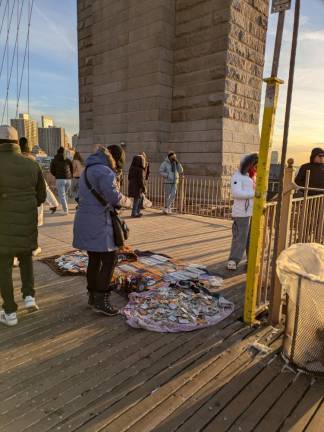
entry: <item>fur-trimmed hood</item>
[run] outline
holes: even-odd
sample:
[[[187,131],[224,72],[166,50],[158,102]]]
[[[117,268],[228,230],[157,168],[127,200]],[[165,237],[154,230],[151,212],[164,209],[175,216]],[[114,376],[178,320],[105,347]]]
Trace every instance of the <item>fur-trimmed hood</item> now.
[[[87,166],[85,167],[89,167],[93,165],[105,165],[112,169],[113,170],[115,170],[116,166],[115,162],[111,154],[107,149],[103,147],[99,147],[97,151],[89,156],[86,161],[85,165]]]

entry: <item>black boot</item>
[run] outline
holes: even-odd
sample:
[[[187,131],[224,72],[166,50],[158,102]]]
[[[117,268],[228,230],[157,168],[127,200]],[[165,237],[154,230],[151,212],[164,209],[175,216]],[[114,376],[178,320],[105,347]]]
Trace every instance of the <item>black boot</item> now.
[[[98,292],[94,293],[94,310],[99,313],[101,313],[108,316],[114,316],[119,314],[119,310],[112,306],[110,302],[110,292],[100,293],[102,292]]]
[[[90,291],[88,291],[88,307],[92,308],[93,306],[94,308],[94,294]]]

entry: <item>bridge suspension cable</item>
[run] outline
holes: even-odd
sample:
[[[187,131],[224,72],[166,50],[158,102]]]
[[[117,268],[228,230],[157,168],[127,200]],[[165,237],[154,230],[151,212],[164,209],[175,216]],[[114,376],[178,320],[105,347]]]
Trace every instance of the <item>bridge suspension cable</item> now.
[[[8,103],[9,93],[11,81],[16,53],[18,45],[19,32],[21,23],[23,8],[25,0],[22,0],[22,4],[20,10],[18,9],[19,14],[18,15],[17,29],[15,43],[12,57],[11,61],[10,70],[8,78],[7,83],[6,97],[3,109],[1,121],[1,125],[3,123],[4,118],[6,110],[7,107],[7,123],[8,121],[9,111],[8,107]],[[18,52],[17,53],[17,59],[19,59]],[[18,1],[18,7],[19,5],[19,0]],[[9,54],[9,50],[8,48],[8,52]]]
[[[14,102],[10,97],[12,93],[12,88],[17,87],[13,92],[17,94],[13,99],[16,99],[15,110],[15,116],[18,117],[19,109],[21,103],[23,88],[25,88],[24,81],[26,77],[26,90],[23,91],[26,96],[25,102],[28,114],[30,110],[30,45],[31,23],[32,15],[34,7],[34,0],[0,0],[0,45],[1,49],[0,58],[0,84],[2,83],[0,90],[2,107],[0,112],[2,124],[7,114],[7,122],[9,122],[9,114],[10,108]],[[27,18],[27,25],[23,25],[25,15]],[[5,68],[7,73],[6,79],[4,75]],[[13,18],[16,14],[16,19]]]

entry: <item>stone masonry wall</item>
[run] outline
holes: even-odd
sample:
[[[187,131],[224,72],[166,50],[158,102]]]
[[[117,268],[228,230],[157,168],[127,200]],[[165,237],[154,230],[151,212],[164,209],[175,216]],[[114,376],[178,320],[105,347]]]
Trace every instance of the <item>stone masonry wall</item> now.
[[[94,121],[93,106],[93,44],[92,35],[94,27],[93,26],[93,2],[90,0],[79,0],[77,4],[78,10],[78,42],[79,64],[79,106],[80,128],[79,148],[81,152],[87,153],[91,151],[91,147],[93,143],[93,123]]]
[[[229,38],[229,44],[226,59],[226,71],[223,128],[222,150],[223,172],[226,167],[237,163],[240,154],[257,151],[259,146],[259,121],[261,94],[264,63],[265,46],[269,6],[269,0],[233,0],[231,6],[231,22]]]
[[[259,139],[258,124],[268,8],[269,0],[78,0],[79,39],[80,113],[80,148],[83,153],[90,153],[93,144],[117,144],[124,140],[127,146],[128,161],[140,151],[146,151],[150,158],[153,170],[157,170],[168,149],[174,149],[185,166],[187,174],[206,175],[225,174],[239,159],[242,153],[255,150]]]
[[[144,1],[132,0],[97,0],[92,2],[92,55],[91,59],[93,80],[92,85],[92,104],[90,95],[87,95],[82,78],[85,53],[80,46],[80,88],[81,144],[84,154],[92,147],[86,141],[91,138],[89,133],[84,134],[85,112],[89,113],[91,102],[92,128],[92,144],[118,144],[123,141],[127,144],[128,161],[139,151],[146,151],[152,162],[160,163],[159,147],[161,142],[166,141],[171,127],[172,90],[173,84],[173,52],[175,9],[173,1],[149,0]],[[83,33],[79,31],[79,47],[83,42]]]
[[[174,84],[172,114],[172,133],[168,145],[175,149],[186,166],[186,173],[205,175],[221,173],[222,159],[222,119],[224,112],[224,99],[227,51],[230,28],[231,2],[222,0],[207,0],[203,1],[185,0],[176,0],[176,34],[174,56]]]

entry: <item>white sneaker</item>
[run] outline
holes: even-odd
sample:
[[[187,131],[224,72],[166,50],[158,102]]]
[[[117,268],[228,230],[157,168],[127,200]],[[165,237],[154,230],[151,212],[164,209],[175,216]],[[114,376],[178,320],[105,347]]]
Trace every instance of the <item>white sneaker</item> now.
[[[0,313],[0,323],[1,323],[7,326],[14,326],[18,324],[17,314],[16,313],[6,314],[5,311],[1,310]]]
[[[233,271],[233,270],[237,270],[237,265],[235,261],[231,260],[229,261],[228,261],[227,265],[227,269]]]
[[[168,208],[164,208],[162,211],[164,215],[165,213],[165,215],[169,214],[169,209]]]
[[[24,300],[25,304],[25,306],[29,312],[38,311],[39,309],[38,305],[37,305],[34,297],[30,296],[26,296]]]
[[[37,256],[41,254],[42,250],[39,246],[37,249],[32,252],[32,255],[36,257]]]

